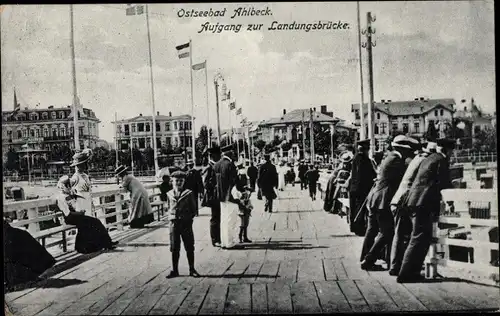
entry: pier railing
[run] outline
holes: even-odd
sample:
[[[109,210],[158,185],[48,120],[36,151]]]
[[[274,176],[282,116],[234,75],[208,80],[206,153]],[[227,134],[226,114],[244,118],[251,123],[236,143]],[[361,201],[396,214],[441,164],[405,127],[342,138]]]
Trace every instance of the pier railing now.
[[[441,191],[443,206],[438,221],[434,223],[433,234],[433,241],[426,259],[426,276],[431,279],[438,275],[438,266],[443,266],[474,271],[474,275],[480,278],[498,280],[499,267],[498,262],[498,198],[496,189],[449,189]],[[447,211],[443,204],[452,201],[454,206],[451,211]]]
[[[3,203],[3,217],[18,218],[10,224],[14,227],[26,229],[35,239],[40,240],[46,248],[56,245],[62,245],[63,251],[67,251],[67,246],[71,232],[75,227],[71,225],[64,225],[63,214],[57,208],[55,198],[45,198],[30,200]],[[93,210],[86,214],[98,218],[104,225],[107,229],[114,228],[121,231],[127,224],[129,197],[129,193],[122,188],[118,188],[102,191],[92,192]],[[162,203],[158,203],[159,199],[159,184],[155,183],[145,184],[151,202],[156,206],[161,207]],[[61,234],[61,239],[57,238],[48,245],[45,240],[57,235]],[[51,227],[47,228],[46,222],[49,222]]]

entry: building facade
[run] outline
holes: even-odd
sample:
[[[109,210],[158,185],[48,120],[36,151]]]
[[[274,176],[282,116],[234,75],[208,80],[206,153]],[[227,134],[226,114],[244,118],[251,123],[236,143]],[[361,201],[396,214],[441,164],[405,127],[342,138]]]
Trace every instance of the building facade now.
[[[181,147],[182,148],[186,147],[187,151],[192,151],[192,124],[190,115],[172,116],[171,111],[168,116],[160,115],[158,111],[155,117],[157,146],[158,150],[162,147],[166,147],[170,146],[173,148]],[[142,113],[140,115],[132,118],[114,122],[116,134],[115,139],[118,145],[118,149],[123,150],[129,150],[131,146],[140,150],[143,150],[149,147],[153,149],[153,127],[152,116],[143,116]]]
[[[454,99],[431,99],[419,97],[411,101],[401,101],[381,100],[381,102],[375,102],[373,113],[373,127],[375,142],[378,150],[385,150],[387,138],[395,131],[399,131],[417,138],[422,138],[428,129],[430,124],[434,124],[438,133],[438,137],[444,137],[447,128],[452,128],[455,102]],[[360,108],[359,104],[351,104],[351,111],[354,115],[354,124],[360,129]],[[363,110],[365,125],[365,135],[368,135],[368,106],[364,103]]]
[[[39,108],[34,109],[26,108],[20,110],[14,114],[10,111],[2,111],[2,150],[4,154],[9,150],[19,151],[25,149],[52,151],[56,148],[68,147],[74,151],[74,126],[71,106],[56,108],[52,105],[45,109]],[[99,125],[100,121],[92,110],[83,107],[79,112],[78,126],[80,144],[80,148],[95,148],[99,139]]]

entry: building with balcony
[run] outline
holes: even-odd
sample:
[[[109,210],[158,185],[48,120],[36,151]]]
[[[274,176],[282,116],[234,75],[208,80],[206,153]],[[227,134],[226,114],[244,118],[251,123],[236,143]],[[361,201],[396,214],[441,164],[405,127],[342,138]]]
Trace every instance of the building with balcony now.
[[[15,114],[11,111],[2,111],[2,151],[4,156],[10,150],[18,152],[23,151],[40,152],[39,156],[44,158],[45,161],[50,160],[48,153],[52,152],[67,146],[71,149],[74,149],[74,126],[71,106],[55,108],[53,105],[46,108],[25,108],[20,110]],[[92,110],[85,108],[80,108],[79,113],[78,128],[79,134],[80,148],[95,148],[99,137],[99,125],[100,121]]]
[[[382,100],[374,103],[373,116],[373,125],[375,142],[378,150],[385,150],[386,145],[386,141],[393,131],[399,131],[413,136],[419,138],[423,137],[430,124],[434,124],[440,137],[444,137],[446,129],[452,127],[455,103],[454,99],[431,99],[420,97],[410,101],[400,101]],[[354,123],[359,129],[360,125],[360,108],[359,104],[351,104],[351,111],[354,115]],[[365,125],[365,135],[368,135],[368,105],[364,104],[363,109]]]
[[[190,115],[186,115],[172,116],[171,111],[167,117],[158,112],[155,117],[156,139],[158,151],[161,147],[184,148],[189,152],[192,150],[192,123]],[[129,150],[131,146],[140,150],[143,150],[149,147],[153,149],[153,127],[152,116],[143,116],[141,112],[139,116],[114,122],[115,126],[117,144],[119,149],[124,151]]]

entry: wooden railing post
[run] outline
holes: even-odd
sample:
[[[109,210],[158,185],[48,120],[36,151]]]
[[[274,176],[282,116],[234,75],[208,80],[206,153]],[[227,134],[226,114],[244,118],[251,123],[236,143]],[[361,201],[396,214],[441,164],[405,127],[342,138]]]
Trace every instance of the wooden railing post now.
[[[436,248],[437,246],[435,241],[438,239],[438,224],[437,222],[433,222],[432,234],[432,238],[433,240],[429,248],[428,254],[426,258],[425,267],[425,277],[428,279],[432,279],[437,277],[437,272],[438,260]]]
[[[33,222],[35,223],[30,223],[28,226],[28,232],[31,234],[33,234],[40,231],[40,226],[39,222]],[[28,219],[34,219],[38,217],[38,207],[34,207],[36,208],[29,208],[27,211]]]
[[[105,210],[104,208],[100,206],[102,204],[100,200],[104,197],[99,197],[97,198],[93,198],[94,203],[95,217],[96,217],[102,222],[105,227],[106,225],[106,218],[102,217],[105,216]],[[98,202],[96,206],[96,201]]]
[[[117,228],[119,230],[123,230],[123,224],[121,221],[123,220],[122,205],[122,201],[121,197],[122,197],[120,192],[119,192],[115,194],[115,203],[116,207],[115,208],[115,212],[117,212],[116,219],[118,223]]]

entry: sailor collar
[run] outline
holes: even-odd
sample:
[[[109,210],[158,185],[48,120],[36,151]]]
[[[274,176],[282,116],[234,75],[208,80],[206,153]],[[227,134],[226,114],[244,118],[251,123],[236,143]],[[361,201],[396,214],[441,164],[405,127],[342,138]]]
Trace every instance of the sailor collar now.
[[[167,196],[172,199],[178,201],[182,200],[184,198],[189,194],[191,193],[191,190],[187,189],[185,189],[179,194],[181,195],[177,197],[175,194],[174,190],[167,192]]]

